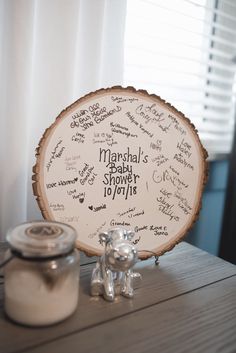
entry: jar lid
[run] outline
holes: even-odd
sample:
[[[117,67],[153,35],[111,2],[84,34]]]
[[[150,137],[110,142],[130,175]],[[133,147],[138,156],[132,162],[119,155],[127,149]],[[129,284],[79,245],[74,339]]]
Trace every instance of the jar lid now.
[[[19,252],[23,257],[35,257],[46,258],[65,254],[69,252],[74,248],[75,244],[76,237],[76,233],[75,229],[68,225],[59,222],[49,221],[35,221],[28,223],[23,223],[8,231],[6,238],[12,250]]]

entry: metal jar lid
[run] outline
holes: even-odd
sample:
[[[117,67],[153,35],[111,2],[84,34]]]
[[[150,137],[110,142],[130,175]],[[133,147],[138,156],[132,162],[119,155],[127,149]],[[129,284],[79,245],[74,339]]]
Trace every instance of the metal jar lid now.
[[[71,252],[75,245],[76,233],[75,229],[68,225],[59,222],[49,221],[36,221],[28,223],[23,223],[8,231],[6,238],[12,250],[18,252],[21,256],[30,258],[36,257],[41,258],[45,258],[62,255]]]

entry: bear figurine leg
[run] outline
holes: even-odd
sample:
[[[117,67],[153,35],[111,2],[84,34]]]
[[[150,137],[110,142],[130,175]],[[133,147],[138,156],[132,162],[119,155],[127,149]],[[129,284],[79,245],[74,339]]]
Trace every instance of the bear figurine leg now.
[[[106,300],[110,301],[114,301],[115,297],[115,290],[114,285],[113,274],[111,270],[107,268],[104,268],[103,273],[103,291],[104,289],[103,295]]]
[[[103,280],[101,274],[101,267],[99,263],[97,262],[96,266],[93,270],[91,281],[91,295],[93,296],[97,296],[103,294]]]
[[[128,298],[132,298],[133,296],[133,283],[132,270],[129,270],[124,273],[124,275],[123,284],[121,290],[121,294],[126,297]]]

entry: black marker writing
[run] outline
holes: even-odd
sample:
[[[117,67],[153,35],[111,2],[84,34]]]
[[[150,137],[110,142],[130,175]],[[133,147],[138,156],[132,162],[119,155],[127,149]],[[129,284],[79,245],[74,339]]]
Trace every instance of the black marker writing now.
[[[51,153],[51,155],[49,161],[46,166],[48,172],[53,162],[56,158],[60,158],[61,157],[63,152],[65,149],[64,145],[63,147],[61,146],[62,142],[62,140],[59,140],[59,141],[56,145]]]
[[[156,199],[159,205],[159,211],[161,211],[161,212],[169,217],[170,221],[174,220],[175,221],[179,221],[179,217],[178,216],[174,214],[174,204],[171,204],[167,201],[166,201],[165,197],[161,196],[159,197],[156,198]]]

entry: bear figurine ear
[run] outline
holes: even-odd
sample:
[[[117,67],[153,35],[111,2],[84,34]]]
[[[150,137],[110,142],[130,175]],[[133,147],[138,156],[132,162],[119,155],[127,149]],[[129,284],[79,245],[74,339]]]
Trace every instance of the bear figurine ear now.
[[[130,240],[135,236],[135,232],[131,230],[127,230],[126,232],[126,236],[127,240]]]
[[[99,239],[100,244],[106,243],[110,240],[110,236],[109,236],[108,232],[103,232],[99,234],[99,237],[100,241]]]

